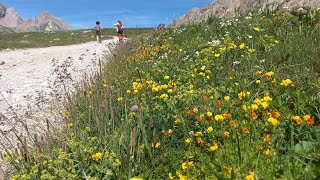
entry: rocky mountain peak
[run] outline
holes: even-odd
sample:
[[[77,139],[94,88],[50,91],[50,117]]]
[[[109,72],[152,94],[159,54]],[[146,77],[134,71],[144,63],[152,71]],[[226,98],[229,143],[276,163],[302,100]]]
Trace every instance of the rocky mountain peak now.
[[[69,25],[62,20],[54,16],[49,12],[45,11],[38,16],[34,18],[24,21],[20,16],[17,11],[13,8],[6,8],[1,2],[0,4],[0,32],[8,32],[8,27],[12,31],[20,32],[37,31],[52,31],[69,30],[71,29],[70,25]]]
[[[6,8],[0,1],[0,18],[3,18],[6,14]]]
[[[255,11],[253,12],[275,11],[273,10],[283,11],[287,11],[296,10],[301,8],[304,9],[308,9],[312,7],[316,8],[320,7],[320,0],[298,0],[300,1],[294,0],[214,0],[213,2],[200,9],[192,9],[186,14],[174,20],[168,27],[177,27],[187,23],[199,23],[206,20],[212,16],[215,16],[221,18],[225,18],[241,14],[241,13],[250,12]]]

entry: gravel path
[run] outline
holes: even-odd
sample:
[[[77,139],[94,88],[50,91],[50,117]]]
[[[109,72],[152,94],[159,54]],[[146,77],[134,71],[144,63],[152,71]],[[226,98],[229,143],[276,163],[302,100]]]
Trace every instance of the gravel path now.
[[[99,69],[100,61],[105,56],[109,54],[111,49],[118,40],[115,38],[110,40],[106,40],[99,44],[95,42],[90,42],[77,45],[61,46],[50,47],[19,50],[10,50],[0,51],[0,145],[0,153],[4,148],[14,149],[18,143],[15,134],[25,136],[30,136],[30,133],[41,132],[46,127],[47,123],[54,124],[58,124],[61,118],[57,116],[56,112],[61,110],[61,103],[63,99],[64,92],[74,90],[76,83],[83,79],[85,75],[89,75]]]

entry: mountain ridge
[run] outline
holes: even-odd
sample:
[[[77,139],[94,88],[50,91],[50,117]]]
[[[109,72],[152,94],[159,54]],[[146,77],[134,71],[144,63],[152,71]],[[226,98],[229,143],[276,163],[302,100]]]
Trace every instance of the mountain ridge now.
[[[22,19],[17,11],[13,8],[6,8],[0,1],[0,32],[26,32],[47,31],[60,31],[69,30],[71,29],[70,25],[65,22],[61,19],[54,16],[49,12],[47,11],[42,12],[39,16],[25,20]]]
[[[298,1],[294,0],[216,0],[201,8],[194,8],[185,14],[179,17],[172,21],[173,22],[167,26],[170,27],[178,27],[184,24],[191,23],[200,23],[207,20],[212,16],[215,16],[221,18],[225,18],[234,16],[239,15],[242,13],[253,11],[257,12],[272,11],[276,10],[281,12],[295,10],[299,9],[320,8],[320,0],[302,0]]]

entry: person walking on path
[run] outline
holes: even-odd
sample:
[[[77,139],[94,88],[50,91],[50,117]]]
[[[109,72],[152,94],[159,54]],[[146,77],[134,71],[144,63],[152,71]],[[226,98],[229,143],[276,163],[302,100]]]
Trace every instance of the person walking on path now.
[[[121,42],[123,39],[123,25],[121,21],[119,19],[118,22],[115,24],[114,25],[117,31],[117,34],[119,42]]]
[[[98,43],[102,43],[101,42],[102,28],[99,21],[96,21],[95,32],[96,30],[96,39]]]

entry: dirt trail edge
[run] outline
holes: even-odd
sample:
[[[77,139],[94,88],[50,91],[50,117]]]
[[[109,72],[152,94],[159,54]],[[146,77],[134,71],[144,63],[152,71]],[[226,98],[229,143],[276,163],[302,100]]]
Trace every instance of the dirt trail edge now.
[[[71,92],[75,90],[75,85],[85,77],[100,69],[100,61],[105,56],[110,54],[110,50],[116,43],[118,39],[114,39],[106,40],[101,43],[91,42],[76,45],[48,47],[44,48],[37,48],[18,50],[8,50],[0,51],[0,154],[6,149],[13,150],[20,144],[16,136],[27,137],[32,134],[44,132],[49,123],[52,126],[60,126],[61,117],[58,113],[61,107],[65,92]],[[0,180],[2,173],[2,162],[0,158]]]

